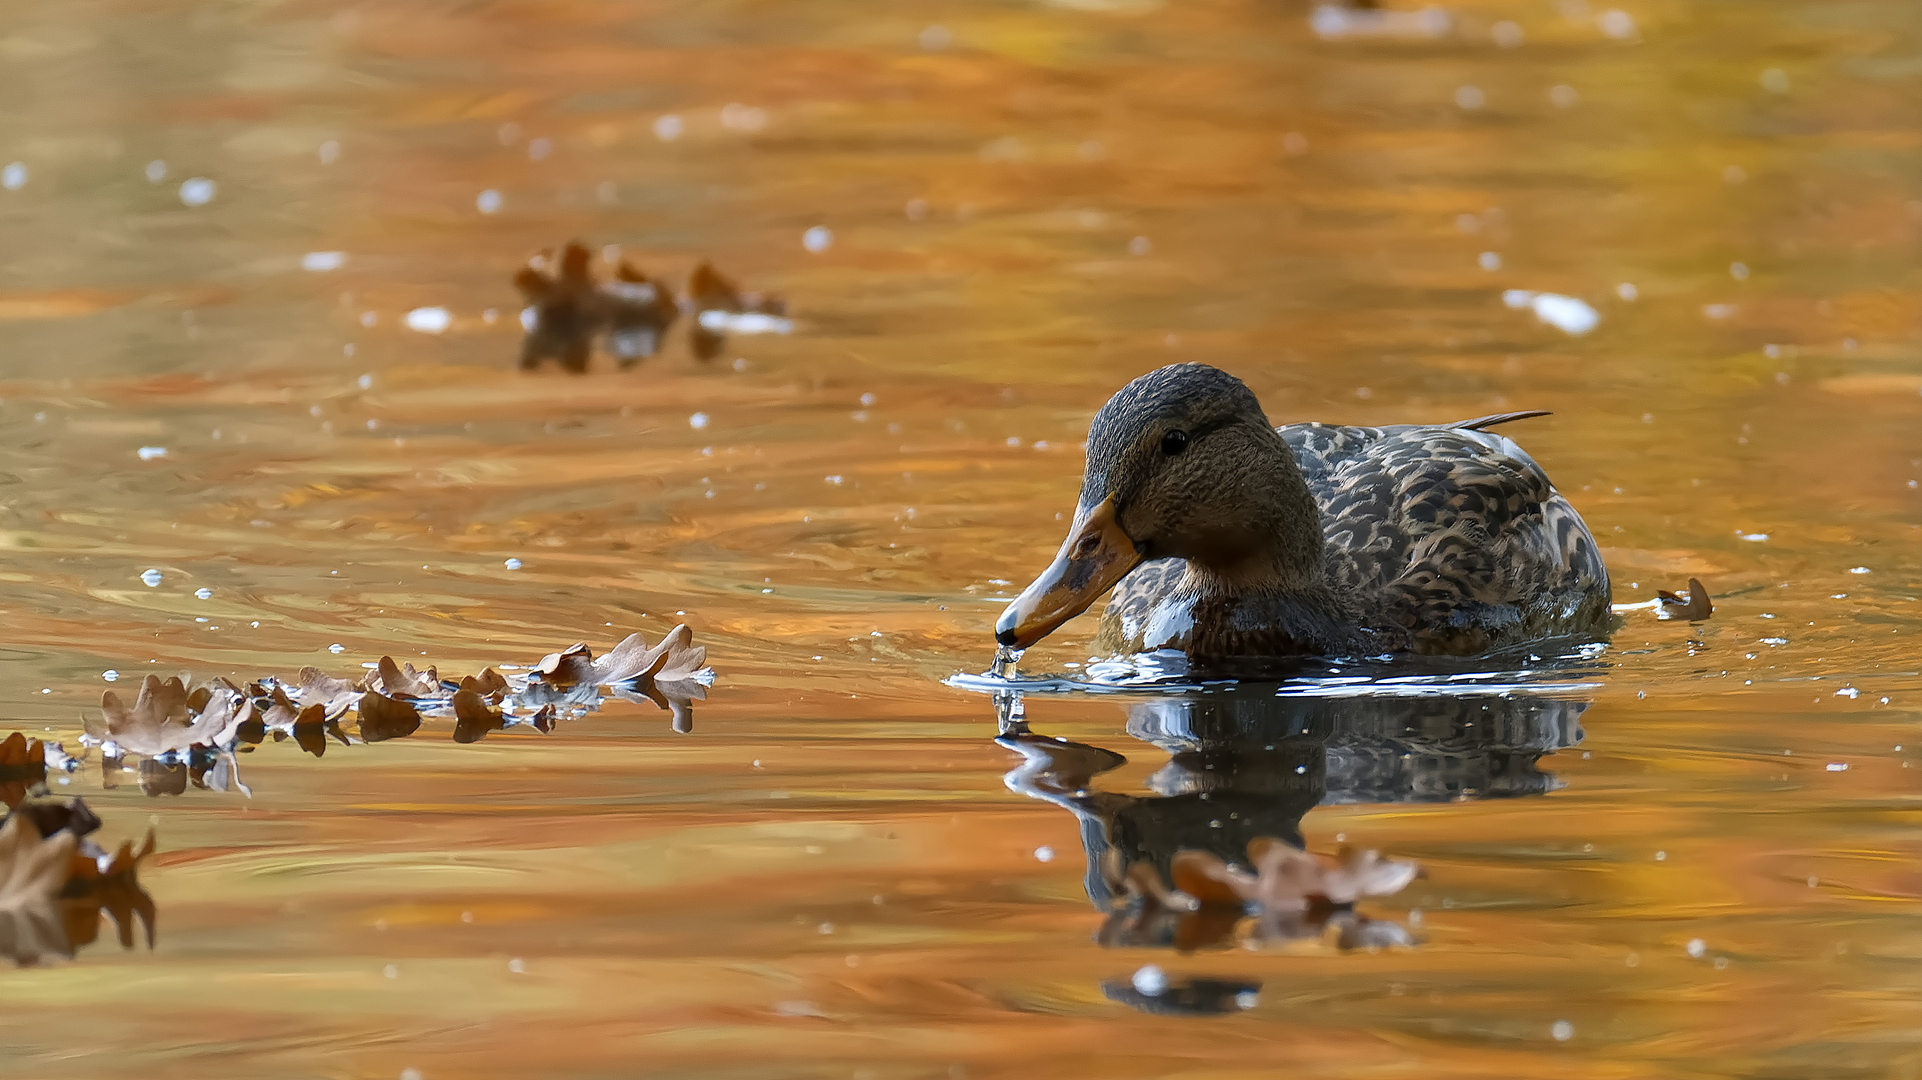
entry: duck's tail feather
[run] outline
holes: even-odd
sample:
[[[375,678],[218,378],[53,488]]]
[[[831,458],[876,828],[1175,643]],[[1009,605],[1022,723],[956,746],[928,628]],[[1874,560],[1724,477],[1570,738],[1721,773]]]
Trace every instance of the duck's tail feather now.
[[[1551,415],[1550,410],[1527,410],[1495,414],[1446,425],[1452,428],[1470,430],[1484,430],[1498,425],[1520,420]]]

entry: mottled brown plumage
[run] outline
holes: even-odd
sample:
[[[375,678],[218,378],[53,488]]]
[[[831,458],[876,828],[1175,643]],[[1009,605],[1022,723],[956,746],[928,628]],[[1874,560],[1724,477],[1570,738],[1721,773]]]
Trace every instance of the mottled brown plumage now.
[[[1092,426],[1078,522],[1107,500],[1114,519],[1144,561],[1121,581],[1103,618],[1097,648],[1108,654],[1176,647],[1200,659],[1402,653],[1471,655],[1546,637],[1599,637],[1609,627],[1609,585],[1596,544],[1579,515],[1519,445],[1485,428],[1536,413],[1508,414],[1437,426],[1342,427],[1311,423],[1270,427],[1253,394],[1236,378],[1204,364],[1168,366],[1133,381],[1099,411]]]

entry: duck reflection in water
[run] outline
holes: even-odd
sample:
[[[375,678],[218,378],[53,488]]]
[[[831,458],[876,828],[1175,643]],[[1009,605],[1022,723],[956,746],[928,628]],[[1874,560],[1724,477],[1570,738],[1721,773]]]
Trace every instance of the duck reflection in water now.
[[[1236,944],[1255,947],[1334,935],[1338,948],[1371,948],[1415,943],[1410,927],[1357,913],[1354,899],[1395,892],[1413,876],[1414,866],[1351,853],[1331,871],[1304,857],[1303,817],[1325,803],[1435,802],[1544,794],[1562,783],[1537,767],[1541,756],[1579,743],[1586,701],[1517,693],[1402,697],[1275,696],[1273,686],[1140,701],[1129,706],[1128,733],[1166,752],[1170,759],[1148,779],[1149,795],[1132,795],[1093,787],[1095,778],[1125,763],[1126,757],[1106,748],[1033,734],[1025,720],[1007,719],[998,742],[1026,759],[1004,777],[1011,790],[1061,806],[1078,817],[1086,859],[1085,892],[1106,918],[1096,937],[1105,946],[1171,947],[1187,951]],[[1289,887],[1302,873],[1350,883],[1342,888]]]

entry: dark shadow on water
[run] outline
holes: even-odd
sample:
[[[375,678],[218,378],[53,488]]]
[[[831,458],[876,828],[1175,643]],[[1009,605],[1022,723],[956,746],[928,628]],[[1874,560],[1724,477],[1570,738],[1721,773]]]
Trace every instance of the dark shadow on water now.
[[[1303,820],[1318,806],[1336,803],[1443,803],[1461,800],[1534,796],[1560,788],[1563,782],[1539,766],[1543,757],[1581,742],[1586,699],[1521,693],[1396,696],[1277,696],[1272,685],[1132,700],[1126,705],[1128,734],[1168,757],[1139,794],[1102,789],[1097,779],[1128,761],[1114,748],[1055,739],[1033,731],[1028,720],[1004,718],[999,742],[1025,759],[1003,779],[1013,791],[1060,806],[1080,819],[1086,896],[1105,918],[1094,937],[1105,947],[1173,948],[1183,952],[1229,947],[1260,948],[1327,937],[1340,950],[1414,945],[1414,927],[1364,915],[1354,903],[1305,902],[1299,909],[1271,910],[1230,897],[1187,897],[1174,863],[1216,860],[1255,880],[1249,846],[1270,839],[1304,849]],[[1199,1013],[1235,1011],[1230,997],[1199,992],[1195,1008],[1124,981],[1104,988],[1110,997],[1149,1011]]]

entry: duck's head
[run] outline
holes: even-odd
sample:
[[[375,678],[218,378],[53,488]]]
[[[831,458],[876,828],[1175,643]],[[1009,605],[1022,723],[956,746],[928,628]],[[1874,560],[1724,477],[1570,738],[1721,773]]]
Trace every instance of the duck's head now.
[[[1164,367],[1131,381],[1097,412],[1089,433],[1086,473],[1071,528],[1053,563],[1004,610],[995,627],[998,643],[1025,649],[1086,609],[1143,560],[1177,556],[1198,563],[1225,579],[1271,577],[1279,517],[1277,489],[1286,482],[1277,465],[1301,484],[1286,445],[1270,425],[1253,393],[1237,378],[1211,366],[1189,363]],[[1309,503],[1309,515],[1318,544],[1319,530]]]

